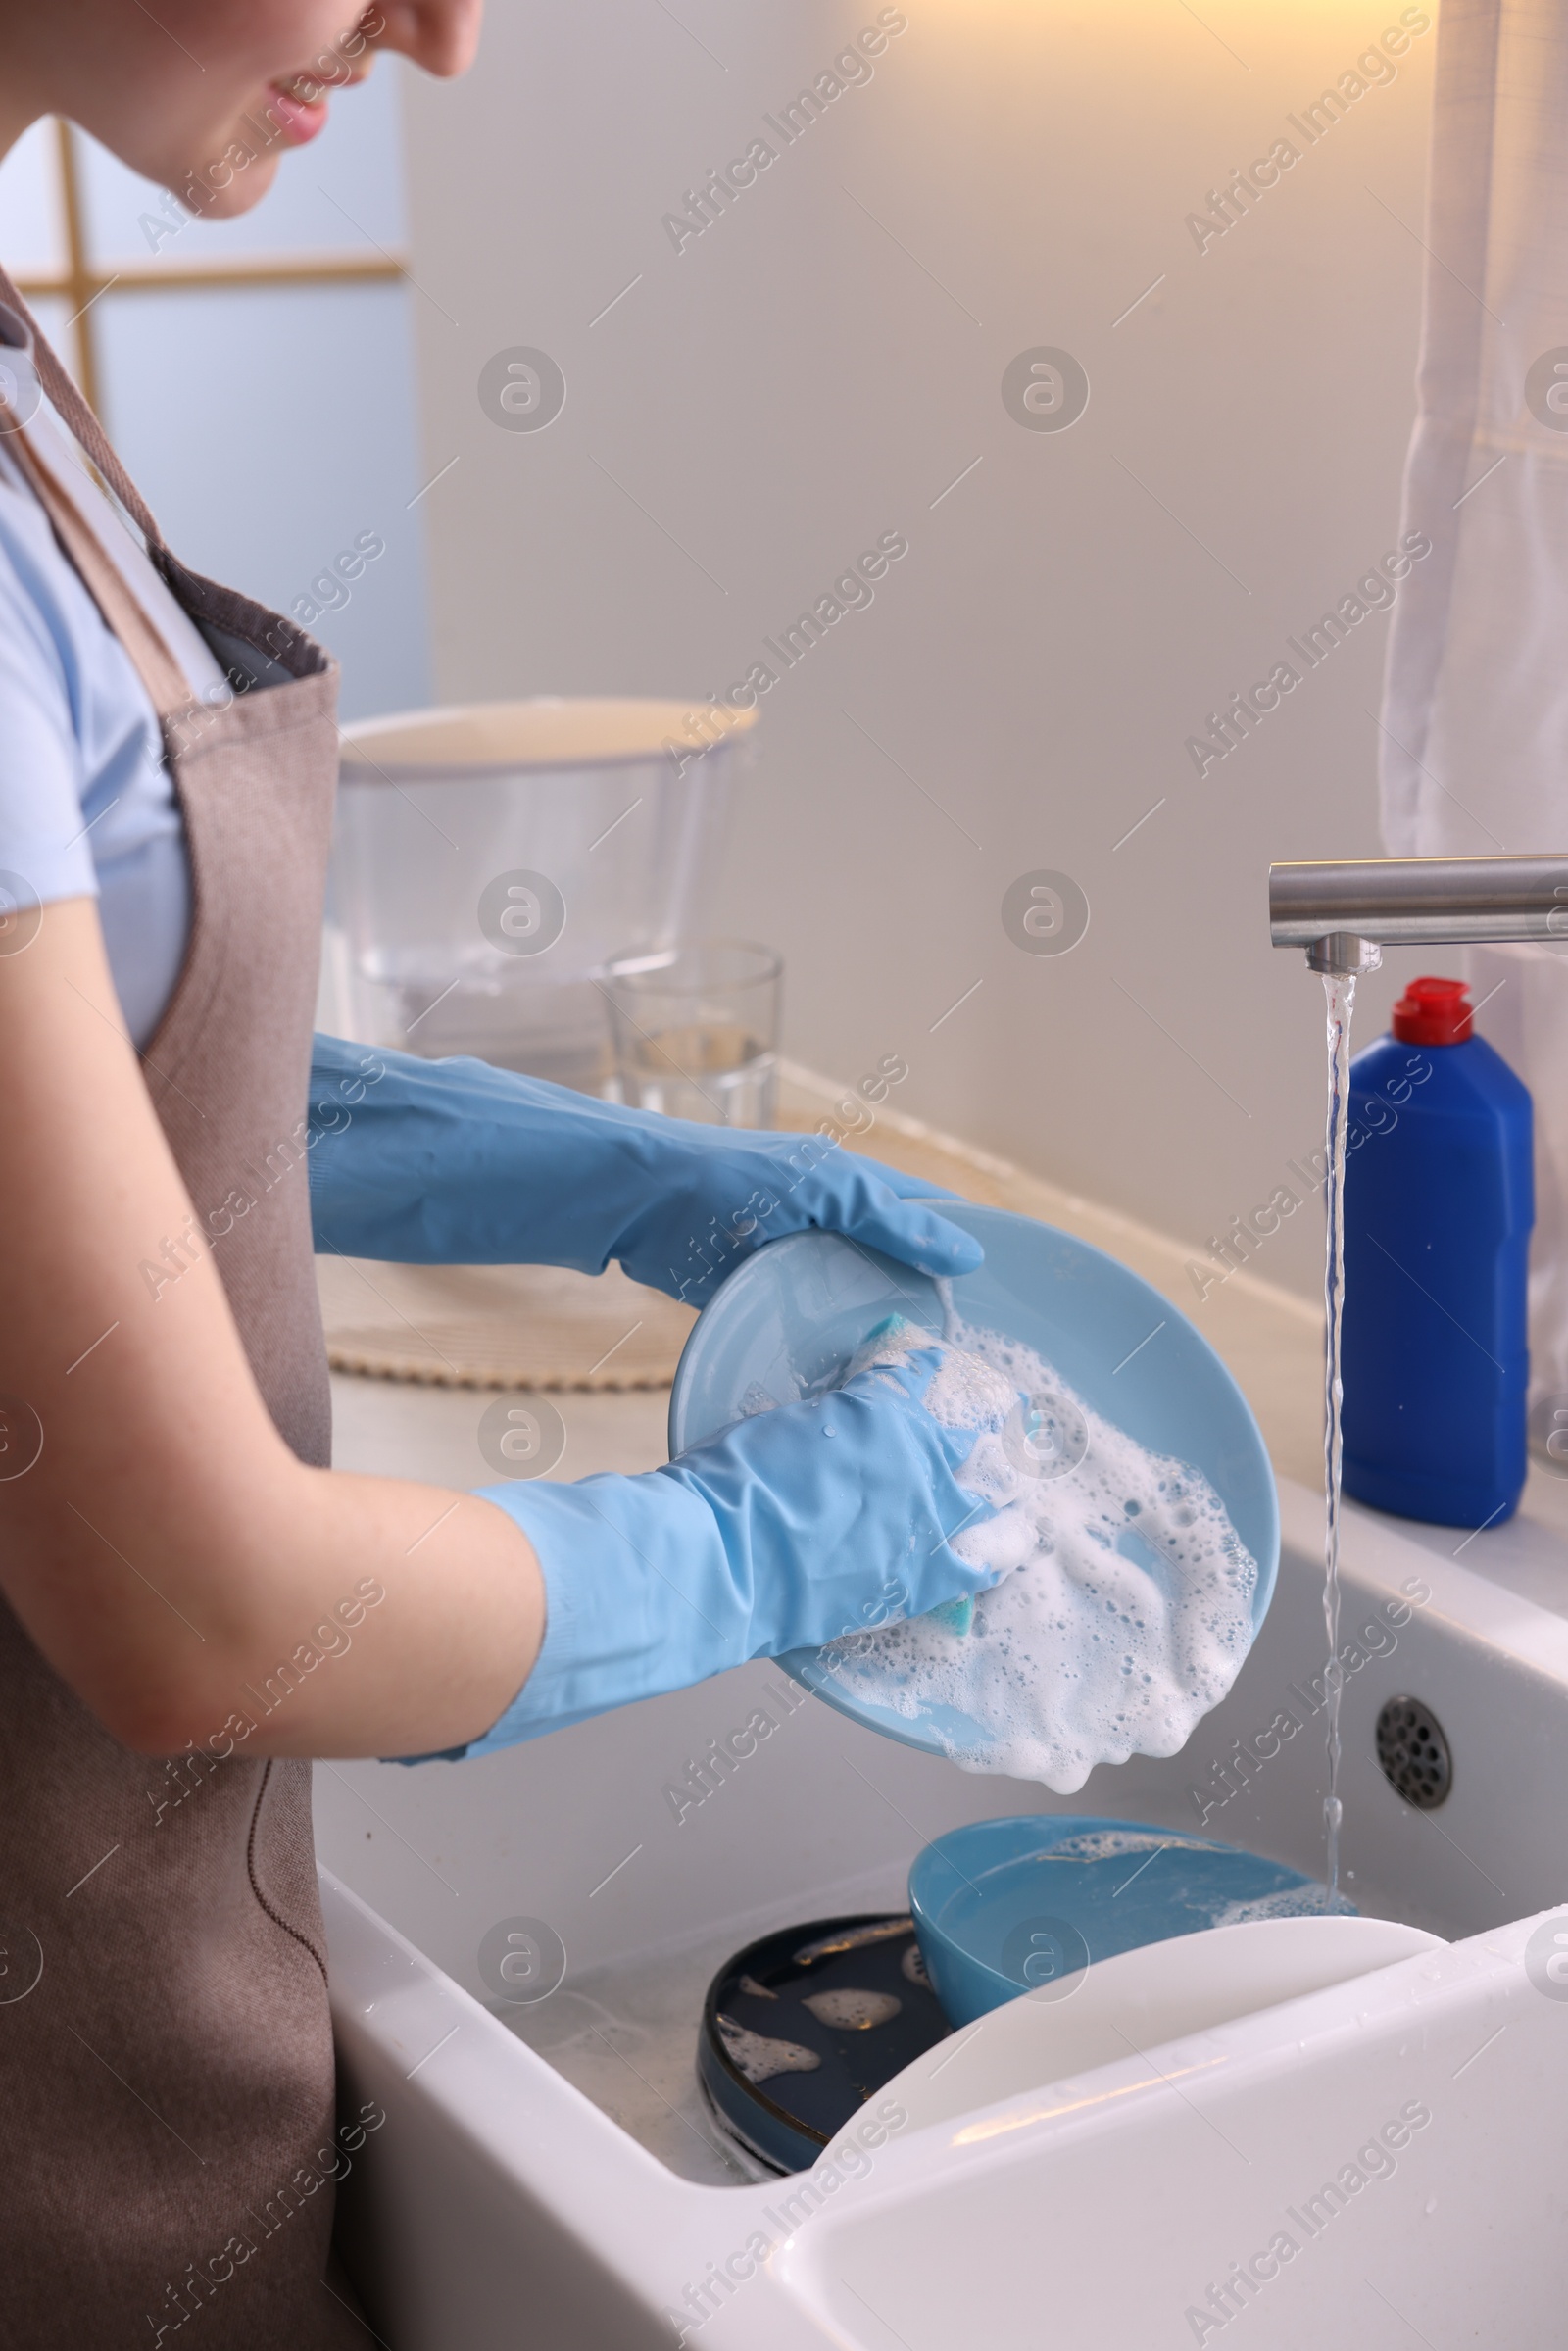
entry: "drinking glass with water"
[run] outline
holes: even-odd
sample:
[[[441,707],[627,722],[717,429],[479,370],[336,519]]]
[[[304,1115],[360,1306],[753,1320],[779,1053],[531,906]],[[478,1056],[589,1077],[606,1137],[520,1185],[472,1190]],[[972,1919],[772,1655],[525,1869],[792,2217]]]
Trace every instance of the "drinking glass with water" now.
[[[624,1102],[676,1117],[736,1127],[769,1127],[775,1119],[782,960],[772,950],[738,942],[697,941],[614,958],[603,982],[609,1006],[615,1067]]]

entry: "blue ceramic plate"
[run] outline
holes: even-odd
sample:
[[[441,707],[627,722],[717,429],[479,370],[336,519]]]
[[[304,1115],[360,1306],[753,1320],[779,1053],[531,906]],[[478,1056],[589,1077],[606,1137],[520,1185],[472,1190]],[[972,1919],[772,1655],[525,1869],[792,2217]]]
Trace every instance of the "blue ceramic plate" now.
[[[940,1212],[979,1240],[987,1252],[983,1267],[954,1284],[955,1304],[966,1320],[1031,1346],[1099,1413],[1154,1452],[1174,1456],[1207,1476],[1259,1570],[1253,1624],[1260,1625],[1272,1596],[1278,1564],[1279,1517],[1273,1474],[1257,1425],[1235,1380],[1195,1327],[1152,1287],[1104,1252],[1032,1218],[957,1200],[943,1200]],[[895,1311],[937,1335],[944,1319],[932,1280],[839,1236],[812,1232],[782,1238],[742,1262],[703,1312],[688,1339],[673,1384],[668,1430],[672,1457],[761,1406],[812,1396],[838,1384],[851,1358],[878,1324]],[[798,1650],[780,1660],[788,1673],[848,1717],[926,1752],[943,1754],[986,1737],[969,1719],[936,1706],[911,1719],[849,1694],[814,1650]]]

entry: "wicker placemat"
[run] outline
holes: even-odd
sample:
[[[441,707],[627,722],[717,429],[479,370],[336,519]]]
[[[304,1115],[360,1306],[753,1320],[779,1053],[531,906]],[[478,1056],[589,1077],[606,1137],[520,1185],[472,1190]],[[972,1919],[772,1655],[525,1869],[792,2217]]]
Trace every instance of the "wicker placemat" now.
[[[545,1266],[411,1266],[338,1257],[317,1259],[329,1363],[334,1370],[397,1379],[466,1387],[591,1391],[668,1388],[695,1312],[611,1268],[600,1278]]]
[[[466,1387],[607,1391],[669,1387],[695,1311],[631,1280],[613,1265],[600,1277],[535,1266],[414,1266],[324,1256],[316,1260],[331,1368],[374,1377]],[[907,1122],[883,1116],[868,1135],[848,1139],[848,1145],[975,1200],[994,1205],[1022,1205],[1011,1197],[1016,1181],[996,1162],[968,1154]],[[780,1111],[779,1126],[805,1132],[818,1125],[820,1107],[795,1104]]]

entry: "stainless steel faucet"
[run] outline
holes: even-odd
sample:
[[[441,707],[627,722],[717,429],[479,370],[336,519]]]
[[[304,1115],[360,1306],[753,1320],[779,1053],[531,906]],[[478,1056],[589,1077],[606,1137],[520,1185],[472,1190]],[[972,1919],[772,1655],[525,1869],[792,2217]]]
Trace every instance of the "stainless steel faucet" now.
[[[1568,945],[1568,856],[1503,856],[1472,858],[1437,857],[1271,864],[1269,875],[1270,930],[1274,946],[1305,948],[1310,968],[1339,977],[1362,974],[1380,966],[1382,946],[1542,941]]]

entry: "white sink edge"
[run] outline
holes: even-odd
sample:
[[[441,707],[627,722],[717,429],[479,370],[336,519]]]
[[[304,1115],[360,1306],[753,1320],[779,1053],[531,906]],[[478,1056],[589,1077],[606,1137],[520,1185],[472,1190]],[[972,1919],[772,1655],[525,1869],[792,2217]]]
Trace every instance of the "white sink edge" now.
[[[1417,1603],[1424,1610],[1432,1607],[1462,1632],[1568,1690],[1568,1618],[1517,1594],[1458,1558],[1441,1556],[1392,1519],[1347,1502],[1342,1532],[1341,1572],[1345,1585],[1371,1588],[1386,1596],[1410,1598],[1404,1584],[1416,1578],[1430,1588],[1431,1599]],[[1282,1477],[1278,1482],[1283,1545],[1311,1560],[1322,1556],[1324,1540],[1323,1494]],[[1568,1546],[1563,1547],[1565,1601],[1568,1605]],[[1453,1530],[1457,1546],[1467,1542],[1461,1530]],[[1487,1540],[1484,1535],[1472,1539],[1479,1551]]]

